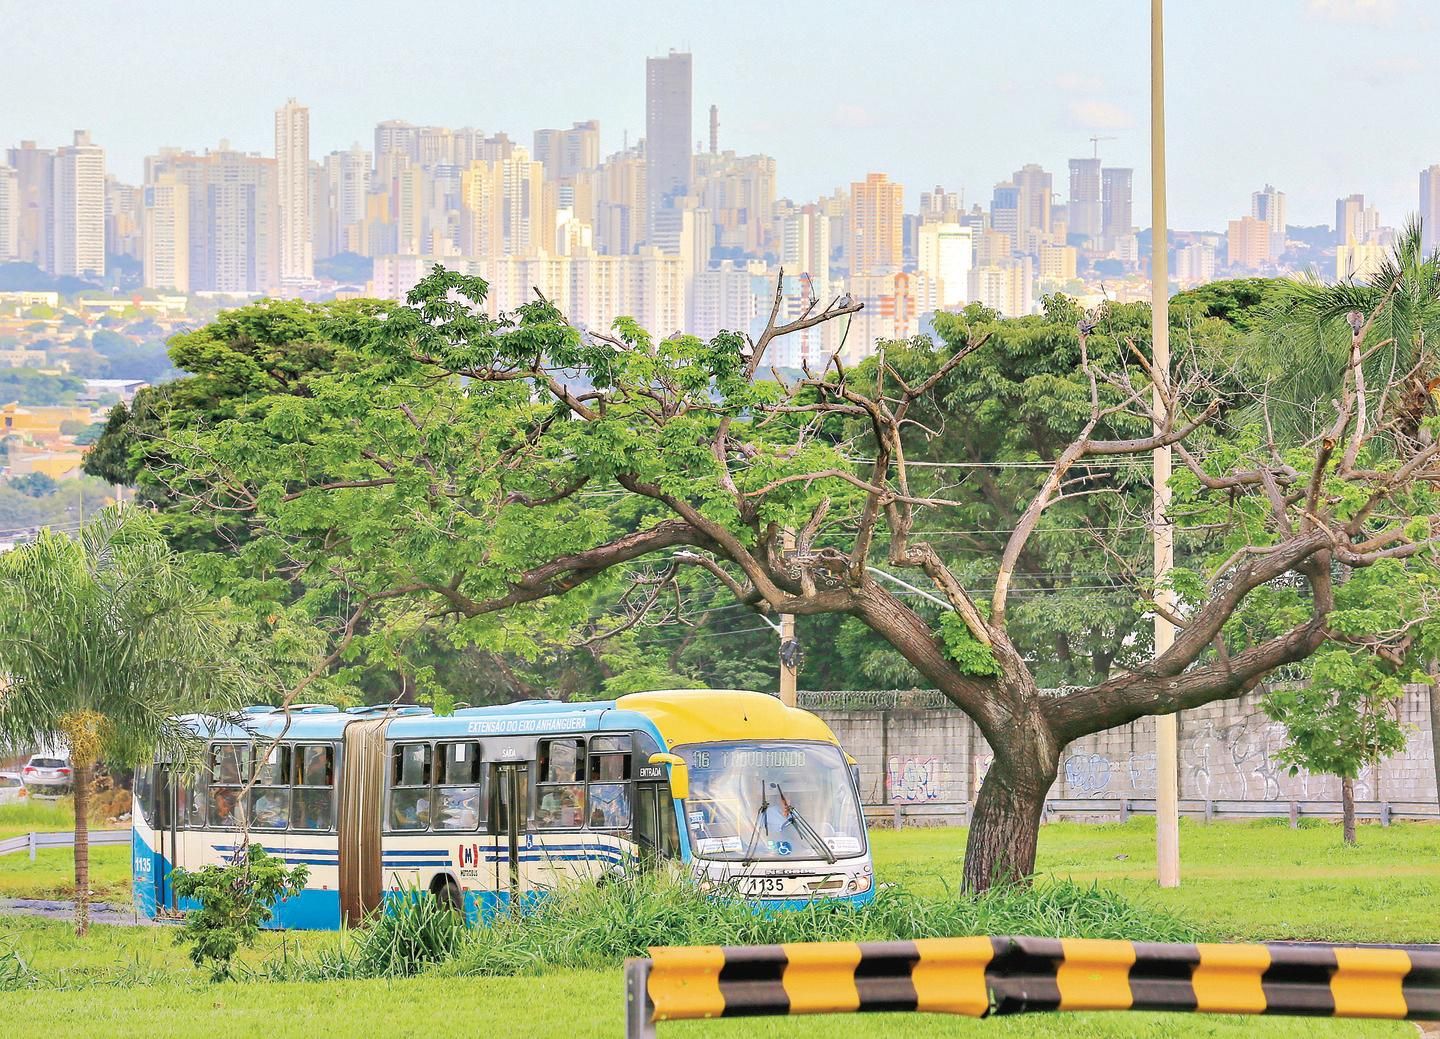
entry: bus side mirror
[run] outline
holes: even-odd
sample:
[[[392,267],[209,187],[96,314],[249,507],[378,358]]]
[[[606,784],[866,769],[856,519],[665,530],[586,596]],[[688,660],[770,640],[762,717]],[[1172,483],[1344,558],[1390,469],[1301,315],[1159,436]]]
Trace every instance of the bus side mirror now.
[[[684,759],[677,755],[668,753],[654,753],[648,759],[648,763],[653,765],[666,764],[670,766],[670,783],[672,796],[683,800],[689,797],[688,766]]]
[[[845,756],[853,784],[857,793],[860,791],[860,768],[858,762],[851,756],[847,753]]]

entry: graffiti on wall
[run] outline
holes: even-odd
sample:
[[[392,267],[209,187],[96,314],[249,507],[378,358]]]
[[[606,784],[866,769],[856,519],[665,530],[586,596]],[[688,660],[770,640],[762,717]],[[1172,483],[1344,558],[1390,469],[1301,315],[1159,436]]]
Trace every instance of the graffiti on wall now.
[[[887,765],[887,783],[890,802],[895,803],[921,803],[940,800],[944,793],[944,763],[938,756],[891,757]]]

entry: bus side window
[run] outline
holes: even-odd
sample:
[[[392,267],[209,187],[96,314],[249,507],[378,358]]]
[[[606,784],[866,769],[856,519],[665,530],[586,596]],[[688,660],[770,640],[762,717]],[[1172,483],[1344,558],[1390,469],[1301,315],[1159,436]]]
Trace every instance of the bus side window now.
[[[264,744],[256,748],[255,783],[250,793],[252,827],[264,830],[285,830],[289,826],[291,810],[290,766],[290,746],[281,744],[267,749]]]
[[[679,860],[680,856],[680,848],[676,818],[676,808],[667,783],[658,787],[658,802],[660,830],[660,853],[663,858]]]
[[[391,784],[389,824],[392,830],[423,830],[429,828],[431,812],[432,748],[429,743],[395,744],[392,749]]]
[[[296,746],[293,757],[294,815],[293,824],[296,829],[312,831],[329,831],[333,829],[334,785],[334,746],[330,744],[302,744]]]
[[[588,763],[588,826],[593,829],[629,829],[631,822],[630,797],[631,761],[631,741],[629,736],[597,736],[590,739]]]
[[[583,739],[568,738],[541,741],[539,745],[536,820],[536,828],[555,829],[576,829],[582,826],[585,819],[585,745]]]
[[[242,773],[242,762],[248,761],[250,756],[248,746],[233,744],[213,744],[210,752],[209,821],[211,827],[230,828],[236,827],[244,815],[244,808],[237,803],[244,784]]]
[[[480,745],[475,742],[442,743],[437,749],[437,761],[439,772],[437,779],[435,830],[472,831],[478,828],[480,820],[480,806],[481,758]]]

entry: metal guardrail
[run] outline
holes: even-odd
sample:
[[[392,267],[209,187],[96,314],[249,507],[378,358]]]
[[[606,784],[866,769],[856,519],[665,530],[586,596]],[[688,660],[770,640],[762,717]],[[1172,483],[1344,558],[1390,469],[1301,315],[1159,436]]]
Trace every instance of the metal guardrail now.
[[[0,840],[0,856],[27,851],[31,861],[35,861],[37,850],[43,848],[65,847],[74,848],[74,832],[58,831],[54,832],[32,832]],[[133,832],[129,829],[104,829],[89,831],[90,846],[130,844]]]
[[[886,1011],[948,1013],[974,1017],[1048,1011],[1140,1010],[1242,1014],[1278,1014],[1389,1019],[1422,1019],[1440,1016],[1440,946],[1348,946],[1312,944],[1167,944],[1106,940],[1015,937],[973,937],[866,943],[813,943],[741,947],[654,948],[650,958],[626,961],[626,1039],[652,1039],[656,1022],[717,1017]]]
[[[1302,818],[1339,819],[1343,817],[1343,804],[1337,801],[1256,801],[1237,799],[1180,799],[1179,814],[1206,820],[1248,818],[1288,818],[1293,829]],[[910,803],[870,804],[863,806],[867,822],[873,824],[889,822],[897,830],[905,825],[969,825],[974,803],[961,801],[927,801]],[[1124,823],[1133,815],[1155,815],[1155,799],[1131,798],[1053,798],[1046,801],[1044,819],[1107,817]],[[1377,821],[1386,826],[1392,821],[1440,820],[1440,806],[1433,802],[1407,801],[1356,801],[1356,819]]]

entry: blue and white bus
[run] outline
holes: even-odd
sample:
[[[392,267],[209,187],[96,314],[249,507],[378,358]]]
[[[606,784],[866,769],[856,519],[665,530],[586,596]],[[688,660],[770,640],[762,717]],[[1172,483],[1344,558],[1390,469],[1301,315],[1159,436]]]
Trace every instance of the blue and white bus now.
[[[736,894],[768,906],[796,906],[819,898],[865,902],[873,896],[873,871],[854,770],[826,723],[769,695],[740,691],[689,690],[639,693],[604,702],[527,701],[436,716],[427,708],[292,707],[289,714],[260,706],[227,723],[197,716],[186,719],[205,742],[205,768],[193,780],[164,761],[136,772],[133,847],[135,905],[150,918],[187,909],[171,887],[171,870],[227,861],[235,853],[247,818],[250,840],[309,873],[306,889],[276,906],[271,927],[324,929],[356,924],[390,899],[425,890],[475,921],[569,883],[638,869],[669,868],[688,872],[704,890]]]

